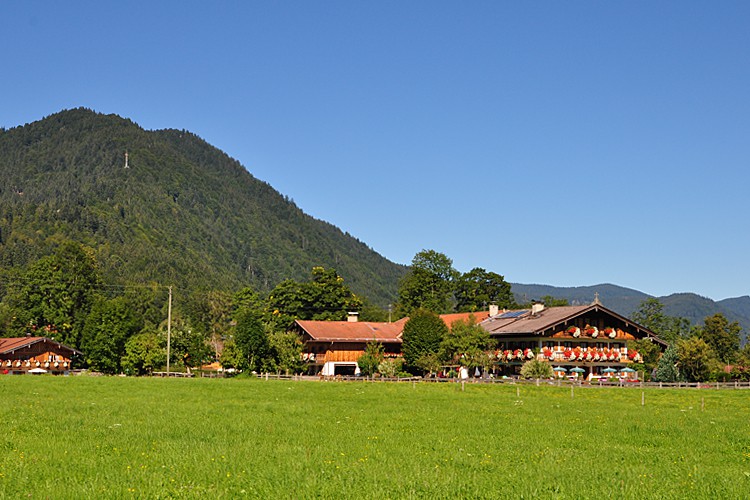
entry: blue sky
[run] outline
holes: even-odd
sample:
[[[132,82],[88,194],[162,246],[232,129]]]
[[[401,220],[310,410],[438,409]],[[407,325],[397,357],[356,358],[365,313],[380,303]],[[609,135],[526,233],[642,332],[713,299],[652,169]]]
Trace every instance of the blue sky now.
[[[657,295],[691,291],[716,299],[750,294],[748,194],[750,183],[750,2],[634,1],[621,2],[383,1],[176,2],[34,1],[5,0],[0,6],[0,31],[4,45],[0,90],[0,126],[8,128],[40,119],[62,109],[82,106],[127,117],[148,129],[187,128],[239,160],[251,173],[292,198],[305,212],[339,226],[393,261],[407,264],[420,249],[435,249],[451,257],[460,272],[479,266],[502,274],[511,282],[575,286],[609,282]]]

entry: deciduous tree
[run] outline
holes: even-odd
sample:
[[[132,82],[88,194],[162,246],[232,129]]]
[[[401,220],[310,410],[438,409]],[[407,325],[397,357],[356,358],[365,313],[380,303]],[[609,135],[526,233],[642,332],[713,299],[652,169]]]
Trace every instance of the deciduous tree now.
[[[74,347],[80,347],[80,334],[86,316],[90,309],[100,283],[97,265],[93,255],[93,250],[71,242],[66,242],[57,249],[54,255],[44,257],[32,264],[25,276],[25,284],[21,290],[17,305],[18,315],[30,328],[41,328],[52,324],[56,331],[55,339]]]
[[[118,373],[121,369],[121,359],[125,353],[125,345],[127,340],[141,329],[143,325],[141,320],[132,312],[124,296],[109,300],[99,299],[94,305],[86,319],[80,344],[86,360],[90,367],[95,370],[110,374]]]
[[[460,320],[453,323],[449,332],[445,334],[440,345],[440,359],[445,363],[462,364],[471,367],[486,367],[489,363],[487,352],[491,347],[493,343],[488,332],[483,328],[474,322],[473,317],[466,320]]]
[[[380,342],[373,340],[368,343],[363,354],[358,358],[357,362],[362,375],[369,376],[373,375],[377,370],[378,366],[384,359],[384,347]]]
[[[302,343],[298,335],[294,332],[274,331],[269,336],[269,343],[271,350],[272,356],[276,370],[287,373],[296,373],[300,371],[302,366],[301,357]]]
[[[496,273],[487,271],[481,268],[475,268],[470,271],[459,276],[456,281],[455,286],[456,308],[459,312],[467,312],[484,311],[491,304],[495,304],[502,308],[510,308],[514,303],[510,284],[506,282],[503,276]]]
[[[710,375],[716,364],[716,356],[713,350],[704,340],[697,337],[693,337],[688,339],[678,341],[677,346],[677,351],[679,362],[679,368],[680,372],[688,382],[700,382],[708,380]]]
[[[656,366],[661,355],[661,349],[657,343],[647,338],[635,340],[628,342],[628,348],[636,351],[641,355],[644,371],[650,374]]]
[[[690,323],[687,319],[683,318],[669,316],[663,313],[663,305],[657,298],[649,298],[642,302],[639,307],[631,316],[634,321],[647,328],[653,332],[663,340],[669,343],[675,343],[677,340],[688,337],[690,332]]]
[[[253,311],[245,310],[239,315],[235,329],[234,336],[234,341],[247,362],[249,370],[261,371],[269,368],[271,364],[271,346],[263,324],[258,313]]]
[[[432,311],[421,309],[417,309],[412,315],[409,320],[405,323],[402,338],[402,349],[405,362],[411,366],[416,366],[417,359],[426,354],[437,354],[440,348],[440,344],[448,332],[448,328],[440,317]]]
[[[242,352],[233,339],[227,339],[224,343],[219,359],[220,363],[225,370],[230,369],[243,370],[247,368],[248,363]]]
[[[287,328],[297,319],[328,320],[345,320],[348,311],[358,311],[362,306],[362,302],[344,282],[343,278],[338,275],[334,269],[326,269],[322,267],[315,267],[312,271],[312,281],[302,283],[291,280],[285,280],[275,287],[269,295],[267,309],[280,327]]]
[[[704,324],[699,331],[699,335],[714,351],[721,362],[725,364],[733,363],[736,358],[740,344],[740,336],[741,328],[738,322],[730,323],[723,314],[718,313],[704,319]]]
[[[122,368],[126,374],[133,375],[139,375],[150,374],[156,369],[165,365],[166,361],[166,345],[163,338],[155,333],[149,332],[143,332],[135,335],[129,338],[125,345],[125,353],[121,361]]]
[[[443,254],[432,250],[421,250],[413,259],[411,269],[400,282],[399,291],[399,308],[402,313],[408,315],[416,309],[426,309],[438,313],[448,313],[452,308],[452,299],[454,287],[454,282],[458,276],[458,272],[452,267],[452,260]]]

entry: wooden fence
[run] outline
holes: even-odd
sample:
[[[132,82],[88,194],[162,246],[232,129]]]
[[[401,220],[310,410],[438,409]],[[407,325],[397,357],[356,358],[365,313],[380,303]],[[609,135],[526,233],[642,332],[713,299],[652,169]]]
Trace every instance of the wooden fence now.
[[[562,379],[533,379],[529,380],[510,378],[471,378],[463,382],[467,384],[499,384],[522,385],[544,385],[564,387],[572,386],[594,388],[601,387],[680,389],[750,389],[750,381],[714,382],[691,383],[683,382],[670,383],[654,382],[630,381],[611,382],[607,381],[588,382],[584,381],[574,381]],[[306,380],[339,381],[370,383],[390,382],[395,383],[413,382],[424,383],[461,383],[459,378],[428,378],[416,377],[396,378],[353,376],[343,376],[339,375],[326,377],[316,376],[261,373],[256,376],[266,380],[276,379],[281,380]]]

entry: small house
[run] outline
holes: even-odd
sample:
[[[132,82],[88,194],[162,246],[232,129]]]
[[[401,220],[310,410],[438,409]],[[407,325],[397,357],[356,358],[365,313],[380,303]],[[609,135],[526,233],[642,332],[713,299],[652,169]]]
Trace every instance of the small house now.
[[[47,337],[29,337],[0,338],[0,374],[36,374],[40,373],[65,374],[72,370],[74,358],[81,355],[79,351]]]

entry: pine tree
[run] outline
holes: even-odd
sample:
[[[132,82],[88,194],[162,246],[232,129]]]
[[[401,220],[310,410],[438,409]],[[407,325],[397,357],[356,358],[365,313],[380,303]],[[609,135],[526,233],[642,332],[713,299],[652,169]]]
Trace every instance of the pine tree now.
[[[675,382],[679,380],[679,371],[677,367],[678,357],[677,351],[674,345],[670,345],[663,354],[659,360],[655,370],[653,380],[659,382]]]

